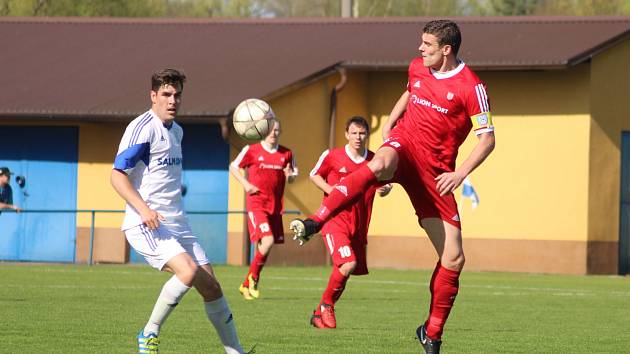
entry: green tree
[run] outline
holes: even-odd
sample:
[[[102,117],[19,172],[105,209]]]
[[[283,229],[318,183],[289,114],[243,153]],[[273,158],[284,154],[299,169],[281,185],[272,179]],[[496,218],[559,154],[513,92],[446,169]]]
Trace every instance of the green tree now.
[[[239,18],[256,17],[340,17],[341,7],[341,0],[0,0],[0,16],[88,16],[119,17],[196,17],[200,18],[217,17]],[[468,15],[491,16],[550,15],[630,15],[630,0],[354,0],[353,8],[355,17],[437,16],[457,16]]]
[[[0,15],[7,16],[105,16],[128,17],[147,17],[160,16],[165,13],[166,3],[164,0],[0,0]]]
[[[467,2],[459,0],[425,0],[421,1],[415,0],[354,0],[355,15],[361,17],[384,17],[407,16],[455,16],[464,14],[466,11]]]
[[[542,16],[547,15],[582,16],[607,15],[626,15],[630,14],[630,0],[471,0],[468,7],[472,9],[472,13],[480,15],[505,16],[534,15]]]

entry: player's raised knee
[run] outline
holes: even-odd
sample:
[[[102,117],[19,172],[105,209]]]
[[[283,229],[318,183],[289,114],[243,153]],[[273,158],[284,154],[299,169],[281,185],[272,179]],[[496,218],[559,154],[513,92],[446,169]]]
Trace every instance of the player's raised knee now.
[[[397,160],[391,157],[383,156],[376,155],[373,160],[368,163],[369,169],[374,173],[378,180],[388,180],[393,178],[396,168]]]

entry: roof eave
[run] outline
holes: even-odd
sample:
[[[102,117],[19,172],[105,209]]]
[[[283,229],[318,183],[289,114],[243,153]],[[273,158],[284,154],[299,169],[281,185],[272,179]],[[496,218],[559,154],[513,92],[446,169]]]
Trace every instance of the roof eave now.
[[[568,66],[574,66],[583,62],[587,61],[591,59],[595,56],[609,49],[622,42],[630,37],[630,29],[629,29],[592,48],[571,58],[568,59]]]
[[[105,114],[83,113],[42,112],[0,112],[0,120],[23,120],[54,121],[87,122],[129,122],[139,114]],[[196,123],[218,123],[227,117],[228,112],[223,113],[214,113],[210,115],[198,114],[179,114],[176,121]]]
[[[507,62],[499,63],[495,62],[491,63],[485,62],[466,62],[470,67],[477,71],[521,71],[544,70],[561,70],[568,69],[570,65],[567,60],[566,62],[548,63],[513,63]],[[339,64],[342,67],[353,70],[384,71],[407,71],[409,63],[397,62],[372,62],[350,61],[346,61]]]

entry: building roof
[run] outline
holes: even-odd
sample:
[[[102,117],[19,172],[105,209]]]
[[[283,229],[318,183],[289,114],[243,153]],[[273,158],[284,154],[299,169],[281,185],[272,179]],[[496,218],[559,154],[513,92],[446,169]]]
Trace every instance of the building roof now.
[[[188,76],[180,117],[195,119],[224,116],[245,97],[265,97],[317,75],[329,72],[337,66],[369,70],[404,70],[417,52],[420,30],[428,18],[338,19],[197,20],[71,18],[0,18],[0,63],[5,71],[0,102],[0,118],[128,119],[148,109],[149,78],[154,71],[167,67],[181,68]],[[499,70],[564,69],[580,63],[630,37],[630,17],[515,17],[481,18],[453,18],[461,26],[463,42],[459,57],[478,70]]]

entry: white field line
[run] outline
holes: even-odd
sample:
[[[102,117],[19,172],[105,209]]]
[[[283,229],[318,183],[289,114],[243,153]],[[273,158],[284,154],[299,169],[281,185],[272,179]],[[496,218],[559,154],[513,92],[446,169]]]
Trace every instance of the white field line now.
[[[464,283],[462,289],[470,288],[477,289],[488,290],[490,295],[504,296],[507,295],[532,295],[526,292],[539,292],[550,293],[555,296],[599,296],[602,294],[625,297],[630,297],[630,291],[616,291],[539,287],[529,287],[498,285],[487,285]],[[71,289],[75,288],[96,289],[104,289],[102,288],[125,290],[146,289],[146,286],[101,286],[83,285],[76,283],[74,284],[53,284],[47,285],[41,284],[33,285],[3,284],[3,287],[12,288],[46,288]],[[350,281],[354,284],[366,284],[400,286],[409,286],[412,288],[406,289],[388,289],[387,292],[415,292],[420,288],[428,286],[427,282],[398,281],[394,280],[377,280],[365,279],[362,277],[355,277]],[[310,281],[322,284],[322,287],[311,287],[307,288],[301,287],[278,287],[270,286],[265,288],[269,290],[276,290],[283,291],[287,290],[296,291],[301,291],[322,290],[328,278],[317,277],[264,276],[265,279],[295,281]],[[85,270],[45,268],[41,271],[48,272],[75,273],[81,272],[85,274]],[[99,274],[136,275],[139,273],[127,271],[98,271]],[[164,274],[157,272],[149,272],[141,275],[144,277],[149,276],[164,277]],[[241,276],[225,276],[219,276],[219,279],[226,278],[241,278]],[[382,292],[381,288],[367,290],[372,292]]]

